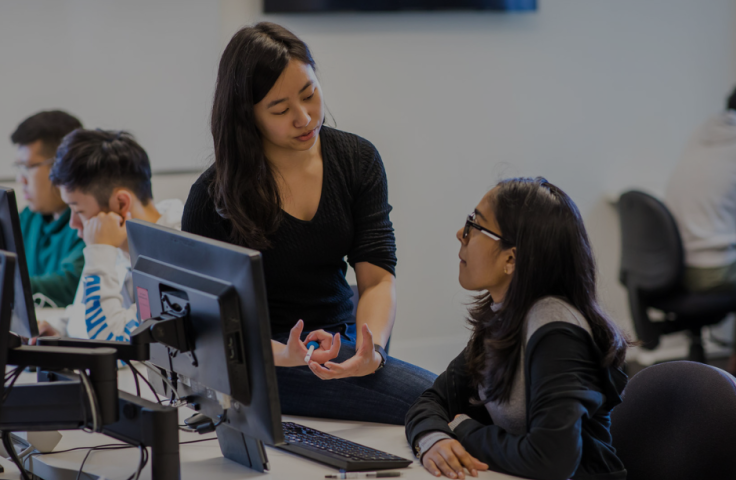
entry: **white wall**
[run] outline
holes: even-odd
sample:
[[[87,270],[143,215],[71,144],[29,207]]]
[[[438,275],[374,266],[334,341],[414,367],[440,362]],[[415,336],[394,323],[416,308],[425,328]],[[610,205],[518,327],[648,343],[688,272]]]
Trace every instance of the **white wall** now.
[[[309,44],[316,58],[327,104],[341,129],[358,133],[376,143],[386,165],[398,245],[398,282],[399,310],[395,333],[397,353],[410,360],[415,356],[416,337],[431,337],[436,344],[450,343],[440,361],[448,360],[463,338],[463,304],[468,298],[457,283],[457,229],[482,195],[500,178],[515,175],[544,176],[567,191],[582,210],[599,261],[601,297],[605,306],[622,325],[629,326],[626,298],[617,281],[619,246],[617,218],[605,195],[635,185],[660,190],[690,131],[709,114],[719,109],[736,80],[734,28],[736,4],[728,0],[694,2],[687,0],[592,2],[585,0],[542,0],[538,13],[523,15],[460,13],[351,14],[268,17],[294,30]]]
[[[340,129],[360,134],[377,145],[386,165],[398,245],[398,316],[391,353],[438,371],[458,351],[467,335],[463,325],[463,304],[469,299],[457,283],[457,241],[453,236],[477,201],[500,178],[513,175],[543,175],[566,190],[582,211],[599,260],[602,301],[618,322],[629,325],[624,293],[616,282],[619,250],[617,219],[606,197],[632,185],[660,190],[692,128],[718,108],[736,80],[734,25],[736,6],[731,0],[665,0],[598,2],[587,0],[543,0],[534,14],[504,15],[474,12],[262,16],[257,0],[227,0],[193,3],[163,1],[106,3],[50,0],[0,5],[0,132],[9,131],[27,113],[52,106],[66,107],[82,116],[88,126],[126,127],[137,133],[160,169],[202,165],[210,151],[206,136],[208,103],[212,93],[219,52],[239,26],[265,18],[284,24],[311,45],[327,103]],[[83,68],[80,76],[59,58],[47,68],[32,61],[46,44],[28,32],[53,32],[53,53]],[[439,349],[429,361],[418,352],[433,344]],[[112,63],[104,47],[113,48],[119,61]],[[55,71],[64,73],[54,81],[44,77]],[[28,46],[17,40],[28,36]]]
[[[86,126],[98,128],[127,129],[136,135],[149,154],[156,170],[201,169],[211,153],[208,119],[220,48],[220,11],[217,3],[192,0],[130,0],[115,2],[91,0],[24,0],[0,2],[0,148],[0,178],[14,175],[10,166],[15,154],[8,138],[19,122],[31,114],[41,110],[61,108],[79,117]]]

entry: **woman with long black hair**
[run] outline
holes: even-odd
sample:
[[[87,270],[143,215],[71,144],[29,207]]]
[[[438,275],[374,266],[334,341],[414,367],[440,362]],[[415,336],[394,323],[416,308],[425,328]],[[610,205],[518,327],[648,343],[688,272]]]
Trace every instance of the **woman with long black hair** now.
[[[474,476],[487,469],[533,479],[625,479],[626,473],[611,444],[610,412],[618,403],[627,378],[621,370],[629,340],[601,310],[596,300],[596,268],[587,235],[577,207],[563,191],[542,178],[504,180],[485,195],[456,237],[461,241],[459,283],[466,289],[481,292],[470,312],[471,338],[466,348],[410,409],[406,425],[407,437],[426,469],[435,475],[463,479],[466,468]]]
[[[343,337],[339,356],[332,361],[311,361],[308,366],[296,354],[279,363],[277,371],[283,413],[401,424],[410,405],[432,382],[436,375],[385,355],[395,316],[395,244],[384,167],[376,148],[364,138],[325,126],[322,92],[310,51],[304,42],[279,25],[265,22],[239,30],[227,45],[220,62],[211,120],[216,162],[192,186],[184,211],[182,230],[262,251],[275,357],[289,349],[287,337],[295,324],[321,340],[324,360]],[[355,269],[359,294],[357,313],[353,317],[352,291],[345,278],[346,259]],[[320,329],[335,335],[333,344],[317,334]]]

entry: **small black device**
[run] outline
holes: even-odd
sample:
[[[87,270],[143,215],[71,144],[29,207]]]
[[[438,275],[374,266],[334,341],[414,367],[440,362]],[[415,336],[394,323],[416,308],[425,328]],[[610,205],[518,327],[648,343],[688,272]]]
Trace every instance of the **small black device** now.
[[[346,471],[381,470],[408,467],[413,461],[352,442],[305,426],[290,422],[282,422],[286,443],[277,447],[279,448]]]
[[[30,279],[26,259],[16,199],[14,190],[4,187],[0,187],[0,249],[16,254],[15,262],[14,287],[14,296],[10,303],[14,312],[10,330],[23,337],[30,338],[38,335],[38,331],[30,283]]]

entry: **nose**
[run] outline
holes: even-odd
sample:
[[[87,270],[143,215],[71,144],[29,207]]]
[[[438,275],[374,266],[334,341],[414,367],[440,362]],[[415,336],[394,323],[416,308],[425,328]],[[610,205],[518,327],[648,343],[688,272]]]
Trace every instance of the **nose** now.
[[[456,237],[460,242],[464,244],[466,239],[463,238],[463,236],[464,228],[460,228],[456,233]]]
[[[296,115],[294,121],[294,126],[297,128],[303,128],[309,125],[311,121],[311,117],[308,111],[305,107],[301,107],[296,109]]]
[[[78,230],[82,230],[83,224],[77,213],[72,212],[70,216],[69,224],[70,228]]]

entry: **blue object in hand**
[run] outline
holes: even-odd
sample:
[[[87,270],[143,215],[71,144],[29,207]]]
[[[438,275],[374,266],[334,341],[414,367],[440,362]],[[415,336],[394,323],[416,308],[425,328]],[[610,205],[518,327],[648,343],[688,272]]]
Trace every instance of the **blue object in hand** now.
[[[305,362],[308,364],[315,349],[319,348],[319,343],[315,341],[312,341],[307,344],[308,352],[305,358]]]

